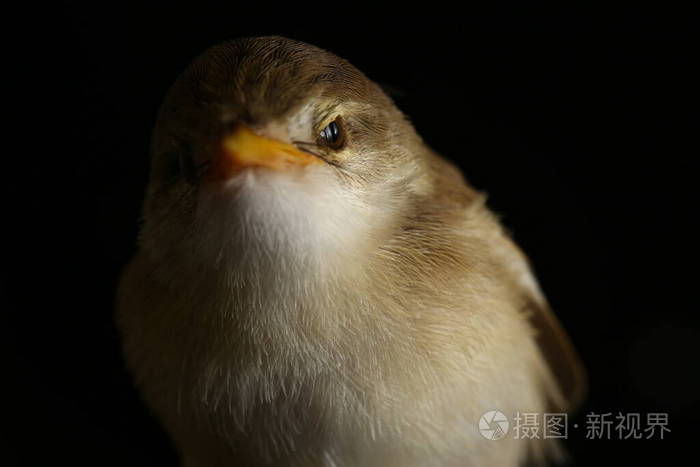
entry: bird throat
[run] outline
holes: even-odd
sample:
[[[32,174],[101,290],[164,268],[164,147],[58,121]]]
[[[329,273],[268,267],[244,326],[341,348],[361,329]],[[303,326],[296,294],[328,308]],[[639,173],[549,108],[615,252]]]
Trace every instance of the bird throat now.
[[[202,193],[197,212],[197,234],[202,251],[212,262],[229,270],[233,268],[243,270],[252,266],[285,272],[290,276],[314,274],[329,275],[336,269],[347,270],[360,259],[358,254],[367,247],[373,220],[371,210],[348,190],[337,183],[330,173],[320,170],[295,173],[282,173],[262,169],[246,171],[222,189]]]

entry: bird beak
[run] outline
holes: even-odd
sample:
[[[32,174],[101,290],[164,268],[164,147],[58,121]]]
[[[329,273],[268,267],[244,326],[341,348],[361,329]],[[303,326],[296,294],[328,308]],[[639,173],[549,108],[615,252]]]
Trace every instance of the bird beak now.
[[[271,139],[259,136],[243,124],[238,124],[231,133],[225,136],[222,141],[222,149],[218,157],[214,161],[209,171],[208,178],[220,181],[229,179],[247,168],[261,167],[276,170],[287,170],[297,167],[322,164],[321,160],[317,157],[299,150],[295,146]]]

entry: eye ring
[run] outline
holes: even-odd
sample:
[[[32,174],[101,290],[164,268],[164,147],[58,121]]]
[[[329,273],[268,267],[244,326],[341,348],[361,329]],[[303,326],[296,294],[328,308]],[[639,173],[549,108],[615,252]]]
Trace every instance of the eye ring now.
[[[335,150],[339,150],[345,145],[346,139],[346,133],[342,118],[338,116],[319,132],[319,140],[321,144]]]

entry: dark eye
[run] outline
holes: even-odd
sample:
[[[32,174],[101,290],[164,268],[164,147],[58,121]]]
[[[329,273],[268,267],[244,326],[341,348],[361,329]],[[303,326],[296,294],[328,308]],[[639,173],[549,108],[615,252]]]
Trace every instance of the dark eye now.
[[[338,117],[330,123],[320,132],[319,136],[322,144],[336,150],[342,148],[345,142],[345,132],[341,118],[342,117]]]
[[[191,145],[187,142],[179,141],[171,147],[170,152],[166,154],[168,161],[168,168],[169,176],[173,181],[183,180],[191,184],[196,182],[206,168],[206,164],[195,165],[194,154]]]

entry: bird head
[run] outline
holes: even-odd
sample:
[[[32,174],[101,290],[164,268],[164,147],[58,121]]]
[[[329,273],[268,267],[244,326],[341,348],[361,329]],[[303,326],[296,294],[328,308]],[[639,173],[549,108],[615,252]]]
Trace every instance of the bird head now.
[[[151,179],[146,202],[142,246],[153,255],[192,254],[202,261],[240,258],[254,250],[265,258],[282,252],[309,261],[360,254],[396,226],[412,197],[425,191],[425,148],[414,129],[383,91],[348,62],[315,46],[278,37],[237,39],[214,47],[202,54],[175,82],[163,103],[152,139]]]

